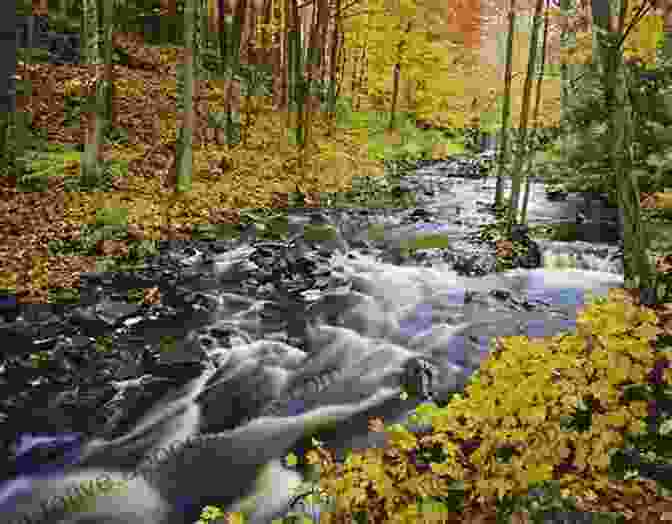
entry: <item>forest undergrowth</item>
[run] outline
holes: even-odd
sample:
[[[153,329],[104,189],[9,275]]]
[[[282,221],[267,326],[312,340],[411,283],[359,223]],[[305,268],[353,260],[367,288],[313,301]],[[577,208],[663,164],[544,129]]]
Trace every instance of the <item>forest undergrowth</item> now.
[[[175,63],[180,61],[178,49],[143,46],[135,35],[115,35],[117,46],[128,51],[130,65],[115,65],[115,114],[102,149],[103,171],[93,185],[84,186],[79,177],[82,144],[90,115],[84,108],[96,74],[92,67],[38,63],[28,66],[20,61],[17,73],[22,85],[31,84],[33,96],[17,100],[18,112],[27,111],[32,135],[29,148],[19,159],[24,165],[21,175],[0,175],[1,207],[0,220],[2,269],[0,273],[0,288],[14,294],[20,302],[46,302],[54,295],[77,287],[79,273],[114,265],[131,266],[153,251],[156,240],[233,234],[248,210],[259,219],[280,214],[290,205],[327,206],[333,199],[349,199],[351,205],[382,206],[398,201],[389,187],[376,188],[384,173],[382,149],[395,147],[395,138],[381,133],[379,152],[372,151],[373,124],[359,115],[349,116],[347,124],[330,127],[321,112],[313,123],[313,138],[301,169],[301,151],[286,129],[286,114],[274,110],[269,97],[251,96],[241,123],[242,141],[228,146],[213,121],[222,111],[223,81],[199,80],[197,86],[192,190],[176,194],[173,179],[177,130]]]

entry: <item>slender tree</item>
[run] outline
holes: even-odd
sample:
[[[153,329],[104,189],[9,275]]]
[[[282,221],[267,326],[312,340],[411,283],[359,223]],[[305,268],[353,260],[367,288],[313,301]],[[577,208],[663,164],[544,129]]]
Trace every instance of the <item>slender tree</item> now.
[[[564,58],[560,66],[561,78],[561,99],[560,104],[561,118],[561,122],[566,122],[571,98],[570,85],[574,81],[576,69],[575,64],[570,64]],[[560,46],[563,51],[573,48],[576,44],[576,37],[575,32],[571,30],[569,21],[571,16],[574,12],[575,6],[574,7],[575,0],[560,0],[560,7],[562,16],[561,25]],[[569,141],[570,133],[565,133],[562,139],[563,157],[569,145]]]
[[[227,78],[224,97],[224,101],[226,116],[226,131],[228,144],[233,144],[235,132],[235,128],[239,126],[240,106],[240,95],[241,91],[240,80],[241,58],[241,49],[244,44],[243,39],[243,31],[248,3],[247,0],[237,0],[233,14],[231,26],[227,31],[227,47],[228,51],[227,66]],[[234,123],[234,113],[236,117]]]
[[[406,25],[404,32],[405,37],[400,39],[397,45],[397,60],[394,65],[393,70],[393,90],[391,103],[390,116],[388,127],[389,131],[395,128],[395,116],[398,99],[399,85],[401,70],[401,64],[404,57],[404,51],[407,44],[407,38],[412,28],[412,22],[409,21]]]
[[[320,77],[320,72],[323,66],[322,57],[322,51],[325,45],[327,34],[327,30],[329,19],[328,0],[316,0],[315,9],[315,14],[310,32],[307,59],[306,70],[308,93],[307,101],[305,111],[305,139],[303,145],[303,155],[310,155],[310,147],[312,140],[312,123],[314,115],[320,111],[320,99],[318,95],[314,93],[314,87]]]
[[[67,0],[59,0],[58,5],[58,10],[59,14],[65,18],[67,15],[68,4]]]
[[[286,38],[286,10],[283,5],[283,0],[273,0],[272,15],[272,20],[274,24],[278,26],[278,30],[274,32],[272,38],[273,42],[272,59],[274,108],[280,109],[288,111],[288,95],[287,58],[285,42]]]
[[[270,64],[272,61],[272,32],[269,28],[273,18],[273,0],[264,0],[263,6],[262,25],[263,27],[261,39],[261,46],[263,50],[263,57],[260,61],[265,64]]]
[[[354,65],[351,90],[353,94],[354,110],[359,112],[361,101],[361,90],[364,83],[364,79],[366,75],[367,59],[367,51],[364,46],[361,51],[361,56],[356,61]]]
[[[86,61],[96,73],[94,99],[92,105],[93,109],[89,115],[89,124],[85,129],[85,147],[81,163],[81,179],[87,185],[95,183],[99,176],[102,168],[100,160],[104,132],[106,127],[106,99],[104,81],[99,75],[98,69],[101,61],[101,52],[98,10],[100,6],[104,11],[105,28],[102,32],[104,39],[111,38],[111,21],[108,15],[110,6],[109,2],[100,2],[105,5],[99,6],[97,0],[83,0],[83,26],[85,34],[82,47],[86,50]]]
[[[517,222],[518,216],[520,193],[522,178],[522,170],[525,159],[526,151],[527,125],[531,94],[532,82],[534,75],[538,45],[539,28],[541,21],[541,13],[543,6],[543,0],[536,0],[534,18],[530,40],[530,44],[527,73],[524,83],[522,104],[518,138],[518,149],[514,159],[514,163],[512,175],[512,187],[508,210],[507,231],[507,236],[511,235],[512,226]]]
[[[287,29],[285,42],[287,58],[288,111],[287,122],[287,130],[296,129],[296,136],[299,144],[303,143],[304,87],[302,56],[302,47],[300,20],[297,0],[286,0],[286,11]],[[293,125],[291,114],[296,114],[296,124]],[[292,103],[296,104],[296,110],[292,107]]]
[[[25,28],[27,32],[23,60],[23,70],[26,77],[22,78],[17,75],[17,80],[23,80],[20,91],[18,84],[16,95],[16,110],[14,122],[13,153],[15,164],[15,173],[18,177],[22,175],[27,163],[24,159],[24,153],[29,146],[28,141],[30,134],[31,114],[28,108],[30,107],[32,96],[32,83],[29,79],[30,72],[33,60],[34,36],[35,13],[35,6],[32,6],[31,15],[27,16],[27,23]],[[8,8],[15,12],[14,5],[9,5]],[[23,110],[17,110],[20,106]],[[13,29],[9,34],[13,34]]]
[[[82,33],[81,38],[81,52],[82,62],[87,65],[94,65],[100,63],[100,50],[99,46],[100,42],[98,28],[99,21],[97,4],[91,0],[82,0],[82,18],[81,29]]]
[[[185,51],[184,65],[182,73],[182,101],[183,121],[176,146],[176,160],[175,164],[176,172],[176,180],[175,191],[179,193],[188,191],[191,187],[193,164],[193,140],[195,113],[193,106],[196,71],[195,71],[196,9],[197,0],[186,0],[184,11],[184,29]]]
[[[622,0],[618,5],[618,16],[616,24],[611,15],[609,0],[593,0],[593,23],[598,26],[596,30],[598,37],[598,59],[605,96],[605,102],[610,115],[608,136],[611,147],[610,158],[616,189],[622,230],[624,275],[626,287],[639,288],[640,301],[645,304],[652,304],[656,298],[656,291],[653,285],[654,274],[648,254],[649,240],[647,232],[641,219],[640,196],[637,178],[630,168],[632,161],[630,154],[632,131],[632,117],[627,98],[627,91],[621,43],[628,6],[627,0]]]
[[[544,28],[541,51],[541,62],[539,75],[537,79],[535,106],[533,112],[533,122],[536,129],[540,129],[539,120],[539,112],[541,97],[541,89],[544,73],[547,49],[549,21],[549,16],[548,11],[545,12]],[[521,214],[521,223],[525,224],[527,219],[527,212],[531,181],[530,177],[533,160],[533,154],[527,155],[527,166],[525,170],[526,181]]]
[[[511,88],[513,53],[513,45],[515,29],[516,11],[516,0],[511,0],[508,16],[508,29],[507,52],[505,74],[505,84],[504,97],[502,109],[502,123],[500,133],[499,149],[498,153],[496,183],[495,198],[494,202],[495,208],[501,208],[503,201],[503,181],[507,156],[508,133],[510,113],[511,97]]]
[[[4,52],[0,54],[0,169],[4,175],[9,163],[13,161],[12,154],[8,147],[9,139],[9,130],[16,107],[16,86],[15,81],[17,65],[17,41],[15,37],[17,20],[16,10],[13,3],[6,3],[0,13],[0,40]]]
[[[672,0],[658,0],[658,5],[662,8],[663,24],[663,33],[664,43],[663,48],[664,56],[671,60],[672,60]]]
[[[103,48],[103,58],[105,66],[103,81],[104,99],[104,113],[107,126],[110,127],[115,124],[116,114],[114,105],[115,97],[115,83],[113,61],[113,38],[114,32],[117,26],[116,8],[115,3],[103,2],[104,5],[101,4],[101,11],[103,16],[102,23],[104,33]]]
[[[340,12],[341,0],[336,0],[336,12],[334,21],[330,51],[329,78],[328,111],[330,124],[329,133],[333,133],[334,129],[336,108],[337,92],[337,78],[339,58],[339,54],[343,48],[342,27],[342,17]]]
[[[227,18],[227,4],[226,0],[217,0],[218,10],[218,22],[217,26],[220,57],[220,74],[224,75],[228,69],[229,65],[229,54],[228,37],[230,30],[229,24]]]

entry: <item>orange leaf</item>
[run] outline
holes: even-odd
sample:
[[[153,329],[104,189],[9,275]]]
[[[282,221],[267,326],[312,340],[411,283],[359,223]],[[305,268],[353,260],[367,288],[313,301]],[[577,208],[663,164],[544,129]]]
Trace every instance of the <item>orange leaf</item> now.
[[[154,288],[145,289],[144,292],[143,302],[148,305],[153,305],[159,303],[161,299],[161,294],[158,287],[152,287]]]
[[[374,432],[383,432],[384,430],[384,424],[382,419],[380,418],[371,418],[369,421],[368,428],[369,426],[369,431]]]

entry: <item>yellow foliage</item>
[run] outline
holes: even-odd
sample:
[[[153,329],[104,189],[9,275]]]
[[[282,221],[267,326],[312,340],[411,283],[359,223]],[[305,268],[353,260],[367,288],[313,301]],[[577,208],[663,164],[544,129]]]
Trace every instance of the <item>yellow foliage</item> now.
[[[654,63],[657,44],[662,35],[663,27],[663,21],[661,16],[651,14],[647,14],[632,28],[624,42],[624,58],[640,57],[645,63],[649,64]],[[630,21],[633,14],[633,11],[626,20]],[[631,10],[636,6],[632,6]]]
[[[531,484],[557,478],[566,495],[583,496],[587,501],[597,496],[592,490],[611,482],[606,473],[610,462],[609,450],[622,446],[626,431],[642,432],[647,403],[639,400],[623,404],[619,395],[624,381],[642,382],[653,365],[657,353],[649,343],[655,335],[657,318],[654,312],[622,299],[624,293],[612,290],[608,302],[590,304],[578,313],[577,334],[565,334],[546,339],[510,337],[501,340],[481,366],[478,378],[467,385],[463,396],[453,399],[447,407],[423,409],[423,416],[432,422],[433,434],[420,439],[399,424],[387,427],[389,447],[351,455],[344,465],[333,467],[320,479],[320,486],[337,500],[338,511],[351,512],[366,505],[365,486],[369,487],[368,508],[384,508],[389,522],[417,522],[416,502],[424,497],[445,495],[449,482],[462,480],[470,502],[489,504],[505,495],[525,494]],[[561,425],[591,393],[600,408],[593,413],[590,429],[581,433]],[[430,470],[419,474],[407,453],[441,443],[447,458],[441,463],[432,462]],[[575,473],[554,477],[554,468],[573,453]],[[499,461],[495,453],[505,444],[517,450],[507,464]],[[458,441],[479,438],[479,447],[469,455],[464,454]],[[628,482],[634,493],[642,492],[637,480]]]

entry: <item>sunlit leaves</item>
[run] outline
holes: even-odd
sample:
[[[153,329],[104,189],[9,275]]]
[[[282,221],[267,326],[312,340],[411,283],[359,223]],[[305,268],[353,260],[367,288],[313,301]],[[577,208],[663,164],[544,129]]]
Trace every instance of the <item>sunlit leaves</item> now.
[[[584,308],[579,315],[583,332],[532,341],[520,336],[501,340],[500,347],[480,366],[480,380],[468,384],[463,397],[454,398],[445,409],[429,403],[417,408],[423,422],[432,421],[432,434],[418,437],[397,424],[387,427],[391,449],[381,456],[379,450],[348,458],[345,471],[334,480],[325,480],[325,486],[346,488],[343,479],[359,479],[357,485],[373,478],[389,514],[410,516],[418,514],[400,502],[395,505],[395,493],[399,487],[420,499],[441,486],[446,491],[443,477],[462,479],[469,496],[484,503],[516,493],[523,493],[526,487],[552,480],[556,466],[568,461],[572,467],[563,475],[563,496],[588,493],[597,486],[605,486],[608,480],[604,475],[610,464],[610,450],[622,446],[624,431],[641,433],[644,428],[641,418],[647,414],[647,401],[621,398],[621,387],[624,382],[645,380],[645,373],[654,363],[654,354],[645,338],[656,319],[650,312],[619,298],[615,291],[608,300],[596,302]],[[449,458],[441,462],[431,461],[429,472],[421,470],[425,448],[440,443]],[[405,457],[419,468],[416,475],[385,459]],[[383,477],[383,473],[403,481],[395,485]],[[360,477],[347,470],[349,466],[366,476]],[[467,462],[478,471],[462,469]]]

